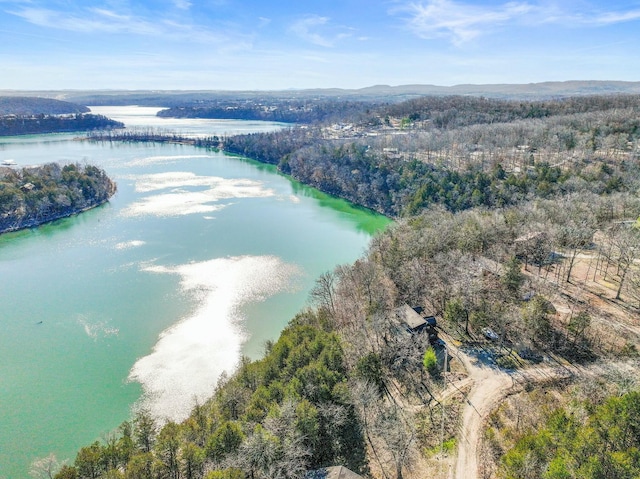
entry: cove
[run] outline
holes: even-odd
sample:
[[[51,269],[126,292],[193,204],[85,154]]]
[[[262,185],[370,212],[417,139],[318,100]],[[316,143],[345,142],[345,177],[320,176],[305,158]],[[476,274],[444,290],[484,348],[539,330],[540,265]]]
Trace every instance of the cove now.
[[[109,203],[83,214],[29,230],[0,235],[0,326],[0,479],[27,477],[30,462],[53,452],[59,460],[73,460],[78,448],[107,437],[141,403],[160,418],[180,420],[195,402],[210,395],[221,372],[231,372],[242,355],[260,357],[266,341],[275,338],[296,312],[303,308],[317,276],[341,263],[351,263],[363,253],[372,235],[390,223],[386,218],[310,189],[254,161],[186,145],[118,143],[90,143],[66,134],[0,139],[0,160],[13,159],[20,165],[38,164],[50,161],[92,163],[104,169],[118,184],[118,191]],[[282,128],[279,124],[220,121],[173,120],[164,124],[150,112],[127,106],[95,111],[130,124],[175,130],[182,134],[206,135]]]

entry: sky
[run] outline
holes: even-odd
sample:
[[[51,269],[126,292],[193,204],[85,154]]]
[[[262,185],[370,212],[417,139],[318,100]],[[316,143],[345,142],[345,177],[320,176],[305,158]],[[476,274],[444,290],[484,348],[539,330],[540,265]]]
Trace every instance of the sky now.
[[[640,1],[549,0],[511,1],[469,0],[121,0],[0,0],[0,89],[35,90],[81,89],[178,90],[274,90],[320,88],[361,88],[374,85],[429,84],[447,86],[459,84],[524,83],[576,80],[607,80],[640,81]]]

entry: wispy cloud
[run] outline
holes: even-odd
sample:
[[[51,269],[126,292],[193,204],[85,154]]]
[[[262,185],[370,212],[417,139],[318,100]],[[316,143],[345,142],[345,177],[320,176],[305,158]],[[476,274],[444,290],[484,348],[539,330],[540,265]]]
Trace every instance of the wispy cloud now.
[[[132,33],[146,35],[160,33],[159,27],[143,19],[117,13],[106,9],[96,8],[87,9],[79,13],[71,13],[42,8],[25,7],[21,9],[8,12],[36,25],[43,27],[78,32]]]
[[[425,39],[444,38],[459,46],[480,36],[491,33],[506,24],[520,24],[530,26],[549,24],[556,24],[567,27],[586,26],[606,26],[631,21],[640,20],[640,8],[623,11],[611,11],[583,8],[578,12],[568,10],[562,6],[549,3],[509,2],[496,5],[482,5],[445,0],[428,0],[424,1],[413,1],[395,9],[389,13],[404,15],[408,27],[416,35]]]
[[[185,0],[174,0],[174,5],[178,8],[184,10],[189,10],[192,5],[191,1]]]
[[[317,15],[310,15],[295,22],[290,28],[291,31],[305,41],[323,47],[334,47],[340,40],[352,36],[346,27],[332,26],[329,18]]]
[[[609,25],[627,22],[636,20],[640,20],[640,9],[623,12],[605,12],[597,14],[592,17],[586,19],[586,22],[598,25]]]
[[[190,22],[186,23],[169,18],[158,18],[148,19],[144,17],[128,13],[122,13],[112,9],[96,7],[79,9],[74,11],[65,11],[28,6],[21,7],[15,6],[13,10],[6,12],[19,17],[32,24],[42,27],[79,33],[96,34],[102,33],[111,34],[130,34],[144,36],[160,37],[166,40],[183,41],[191,43],[200,43],[214,46],[231,45],[234,49],[251,47],[251,36],[224,28],[215,29]],[[179,8],[188,9],[191,4],[186,0],[175,0],[174,4]]]
[[[443,38],[451,40],[455,44],[461,44],[471,40],[502,24],[512,21],[529,13],[535,8],[531,4],[512,2],[495,6],[482,6],[459,3],[447,0],[432,0],[425,3],[412,3],[397,11],[408,13],[407,23],[410,29],[418,36],[426,39]]]

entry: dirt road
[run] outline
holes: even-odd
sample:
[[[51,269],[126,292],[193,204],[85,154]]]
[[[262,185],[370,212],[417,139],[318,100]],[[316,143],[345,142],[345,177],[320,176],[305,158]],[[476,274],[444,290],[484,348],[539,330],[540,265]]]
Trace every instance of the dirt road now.
[[[512,371],[501,370],[480,355],[476,358],[450,346],[450,354],[455,355],[464,365],[467,370],[472,386],[462,413],[454,479],[478,479],[478,451],[484,423],[488,417],[506,397],[522,390],[526,384],[544,382],[573,377],[592,377],[605,375],[615,371],[636,375],[638,365],[633,362],[625,361],[606,363],[595,363],[587,367],[572,365],[547,365]]]
[[[455,478],[460,479],[473,479],[478,477],[478,448],[483,422],[491,412],[507,394],[514,384],[512,377],[496,368],[474,362],[470,357],[456,350],[455,353],[463,363],[473,383],[471,390],[467,398],[467,402],[462,412],[461,427],[459,434],[457,460],[455,468]]]

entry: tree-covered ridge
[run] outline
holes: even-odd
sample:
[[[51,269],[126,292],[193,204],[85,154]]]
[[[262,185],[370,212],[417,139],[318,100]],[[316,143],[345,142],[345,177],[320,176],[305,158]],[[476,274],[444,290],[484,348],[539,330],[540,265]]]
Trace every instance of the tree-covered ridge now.
[[[428,96],[388,105],[372,112],[374,117],[383,118],[405,118],[411,122],[422,121],[429,121],[436,127],[449,129],[481,124],[509,123],[520,120],[549,118],[550,117],[599,112],[637,107],[640,101],[640,95],[592,95],[588,96],[560,98],[553,100],[522,101],[518,100],[503,100],[472,96]]]
[[[198,101],[191,105],[176,106],[158,112],[157,116],[173,118],[197,118],[254,120],[306,124],[323,122],[342,121],[346,118],[361,118],[379,103],[370,101],[361,101],[330,99],[321,98],[301,100],[293,99],[219,100]]]
[[[88,107],[68,102],[46,98],[32,97],[8,97],[0,97],[0,136],[82,131],[101,129],[123,128],[124,124],[107,118],[101,115],[92,115]]]
[[[640,95],[569,98],[542,102],[509,101],[461,97],[433,97],[412,100],[389,106],[360,108],[353,117],[338,108],[342,122],[290,128],[276,132],[194,139],[182,139],[176,136],[134,132],[95,134],[94,139],[136,141],[184,141],[198,146],[218,148],[278,166],[281,171],[304,183],[392,217],[412,215],[433,204],[441,204],[451,211],[459,211],[476,206],[497,207],[512,205],[537,197],[547,198],[586,191],[598,194],[634,190],[639,180]]]
[[[91,110],[85,106],[69,102],[47,98],[14,96],[0,96],[0,117],[8,115],[27,116],[43,114],[48,115],[62,115],[87,113]]]
[[[549,102],[513,102],[461,97],[417,99],[372,111],[365,122],[297,128],[271,133],[240,135],[203,143],[273,164],[300,181],[391,216],[412,214],[435,202],[455,211],[479,205],[497,207],[540,196],[545,197],[587,190],[599,193],[633,189],[638,179],[638,165],[640,96],[615,97],[574,98]]]
[[[299,478],[309,469],[343,463],[353,470],[362,471],[366,466],[364,441],[361,427],[347,384],[349,377],[340,342],[336,334],[309,323],[317,323],[316,316],[309,314],[297,317],[276,342],[270,345],[264,359],[255,362],[243,361],[238,371],[230,378],[223,378],[211,399],[205,403],[195,406],[190,417],[181,424],[170,422],[161,426],[144,410],[120,427],[118,434],[101,443],[97,442],[80,450],[73,464],[62,468],[55,477],[59,479],[86,478],[179,478],[192,479],[205,477],[210,479],[261,478]]]
[[[101,168],[91,165],[68,164],[63,167],[55,162],[39,166],[19,169],[0,167],[0,233],[34,226],[83,211],[106,202],[116,192],[116,185]]]
[[[96,115],[88,113],[81,113],[65,115],[50,115],[42,113],[35,115],[22,116],[10,115],[0,116],[0,136],[70,132],[111,129],[114,128],[123,128],[124,124],[101,115]]]

